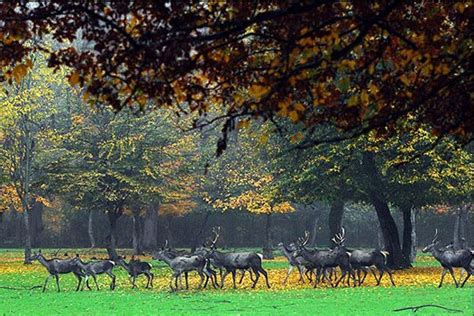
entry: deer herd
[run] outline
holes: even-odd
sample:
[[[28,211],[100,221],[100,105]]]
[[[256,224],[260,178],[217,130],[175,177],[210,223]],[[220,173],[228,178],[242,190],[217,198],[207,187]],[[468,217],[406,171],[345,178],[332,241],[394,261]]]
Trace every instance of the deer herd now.
[[[309,233],[307,232],[294,243],[278,243],[279,248],[290,264],[282,284],[286,286],[289,276],[295,267],[299,273],[299,282],[304,283],[306,278],[316,288],[322,281],[335,288],[344,283],[348,286],[361,286],[370,272],[376,280],[376,286],[380,285],[383,275],[387,274],[392,285],[395,286],[391,269],[387,265],[388,252],[376,249],[366,250],[349,249],[344,244],[346,238],[344,227],[340,233],[336,234],[332,240],[334,244],[333,249],[312,249],[308,247]],[[213,236],[193,253],[169,247],[167,241],[160,250],[153,253],[152,258],[163,262],[173,271],[169,284],[171,290],[183,289],[182,280],[184,275],[186,289],[189,289],[188,276],[189,272],[196,272],[199,277],[198,289],[205,288],[210,284],[215,288],[223,288],[226,276],[232,274],[233,288],[237,287],[236,276],[240,273],[239,285],[243,281],[245,274],[249,273],[253,289],[257,284],[262,274],[266,285],[270,289],[268,273],[262,266],[263,256],[255,252],[218,252],[216,245],[220,235],[220,227],[212,229]],[[59,274],[73,273],[78,281],[76,291],[83,290],[85,285],[90,291],[89,278],[92,278],[98,291],[97,275],[106,274],[111,278],[110,289],[114,290],[116,286],[116,277],[112,271],[117,264],[127,271],[132,288],[136,288],[136,278],[143,274],[147,279],[146,288],[153,287],[154,274],[150,263],[133,258],[127,262],[125,257],[119,257],[108,260],[96,260],[84,263],[78,254],[73,259],[45,258],[40,250],[29,259],[38,261],[50,272],[43,285],[43,293],[50,278],[55,278],[58,292],[60,291]],[[445,275],[449,272],[457,286],[463,287],[474,271],[474,251],[467,248],[458,249],[451,244],[445,247],[439,247],[437,230],[431,243],[424,248],[422,252],[430,252],[443,268],[440,283],[438,287],[442,286]],[[459,282],[455,278],[453,268],[461,268],[462,273]],[[464,271],[468,275],[462,280]]]

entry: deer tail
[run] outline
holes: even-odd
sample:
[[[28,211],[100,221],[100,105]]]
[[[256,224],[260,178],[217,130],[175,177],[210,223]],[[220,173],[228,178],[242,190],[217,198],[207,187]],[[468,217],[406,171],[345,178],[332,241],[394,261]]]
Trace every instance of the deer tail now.
[[[387,258],[389,254],[389,252],[387,251],[380,251],[380,253],[384,256],[384,260],[386,264],[387,262]]]

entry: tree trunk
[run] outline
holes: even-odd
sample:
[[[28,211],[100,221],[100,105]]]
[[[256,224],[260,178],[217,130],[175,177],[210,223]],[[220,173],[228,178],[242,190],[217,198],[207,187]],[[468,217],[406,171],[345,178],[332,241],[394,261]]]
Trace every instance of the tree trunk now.
[[[203,220],[201,223],[198,233],[197,232],[196,237],[194,240],[191,250],[191,252],[194,252],[199,245],[204,242],[203,237],[204,232],[207,226],[211,213],[211,211],[207,211],[204,216]]]
[[[411,207],[405,206],[400,210],[402,210],[403,218],[403,243],[402,250],[404,257],[409,259],[411,258],[412,246],[412,212]]]
[[[167,238],[166,239],[168,240],[168,244],[171,248],[172,242],[172,231],[171,229],[173,217],[172,215],[168,215],[167,217],[166,234]]]
[[[30,264],[32,263],[30,259],[31,255],[31,235],[30,228],[29,211],[27,206],[25,206],[23,211],[23,215],[25,230],[25,236],[24,234],[25,242],[25,246],[24,253],[25,257],[24,260],[24,264]]]
[[[399,236],[398,230],[395,222],[390,212],[387,202],[376,197],[372,196],[372,202],[376,210],[383,236],[385,248],[389,253],[387,262],[390,267],[398,269],[399,268],[406,268],[411,266],[407,259],[404,256],[400,245]]]
[[[455,224],[454,231],[454,240],[453,238],[455,250],[456,249],[461,249],[465,247],[465,232],[466,212],[463,206],[459,206],[458,210],[456,214]]]
[[[43,207],[44,207],[42,203],[35,201],[34,201],[30,216],[29,215],[32,243],[32,247],[39,247],[41,238],[41,234],[44,228],[43,223],[42,217],[43,211]]]
[[[378,224],[377,227],[377,242],[378,248],[382,249],[386,248],[385,247],[383,236],[382,230],[380,226],[380,224]]]
[[[312,232],[310,245],[311,247],[315,247],[316,245],[316,238],[318,230],[318,227],[320,216],[319,210],[315,209],[314,214],[314,219]]]
[[[410,254],[410,262],[415,262],[416,258],[416,248],[417,244],[416,225],[416,215],[417,211],[415,210],[414,209],[411,213],[412,232],[411,234],[412,246]]]
[[[330,244],[332,243],[331,239],[334,238],[335,234],[340,233],[341,231],[342,223],[342,219],[344,211],[344,203],[341,199],[337,199],[332,202],[329,214],[329,238]]]
[[[91,208],[88,213],[88,235],[91,247],[91,248],[95,248],[96,245],[95,242],[94,234],[93,229],[93,211]]]
[[[116,228],[118,219],[120,215],[119,215],[114,212],[109,212],[108,215],[110,227],[110,232],[108,236],[108,244],[107,249],[109,256],[111,260],[115,260],[119,257],[116,251],[117,240],[116,235]]]
[[[265,238],[265,245],[263,249],[263,255],[264,259],[274,259],[272,241],[272,231],[271,233],[272,227],[272,218],[271,213],[267,213],[266,216]]]
[[[362,161],[364,166],[365,167],[368,197],[375,208],[382,232],[383,235],[385,248],[389,253],[387,262],[390,267],[395,269],[404,268],[411,266],[408,259],[404,257],[400,243],[398,229],[392,216],[386,200],[382,193],[384,189],[384,184],[381,180],[376,164],[374,154],[373,152],[364,152]]]
[[[158,216],[159,204],[151,204],[147,207],[144,218],[143,231],[143,235],[142,244],[143,250],[147,250],[150,251],[158,249]]]
[[[134,255],[139,255],[142,253],[140,239],[140,216],[134,213],[133,218],[133,225],[132,242],[134,253]]]

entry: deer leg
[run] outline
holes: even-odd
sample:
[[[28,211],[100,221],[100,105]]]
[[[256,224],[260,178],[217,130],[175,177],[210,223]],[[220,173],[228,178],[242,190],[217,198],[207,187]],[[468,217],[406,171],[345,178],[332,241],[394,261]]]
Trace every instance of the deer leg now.
[[[111,282],[110,289],[113,290],[115,289],[116,278],[114,274],[110,271],[105,272],[108,274],[111,279]]]
[[[452,268],[449,268],[450,275],[451,275],[457,289],[459,287],[458,283],[456,279]]]
[[[308,279],[309,283],[312,283],[313,281],[312,277],[313,275],[313,269],[306,269],[305,274]]]
[[[232,270],[233,286],[234,289],[236,289],[236,270]]]
[[[253,268],[254,272],[256,276],[251,287],[252,289],[255,288],[256,285],[260,276],[259,273],[258,268]]]
[[[93,279],[97,289],[99,292],[99,287],[96,279],[96,275],[94,274],[92,274]]]
[[[460,271],[460,275],[459,279],[458,284],[461,284],[464,274],[465,270],[467,272],[464,268],[461,268]]]
[[[74,273],[74,274],[78,280],[78,284],[76,288],[76,291],[79,291],[81,285],[82,279],[81,275]]]
[[[188,279],[188,272],[186,272],[188,271],[184,272],[185,280],[186,290],[190,289],[189,288]]]
[[[438,288],[442,287],[443,281],[445,276],[447,272],[447,270],[445,267],[444,270],[443,270],[441,278],[440,283],[438,286]]]
[[[385,271],[386,270],[382,268],[382,269],[379,270],[379,278],[377,282],[376,286],[380,286],[383,275]]]
[[[135,276],[132,276],[132,289],[135,288],[137,288],[136,281],[137,276],[133,275]]]
[[[341,272],[341,276],[337,281],[335,285],[335,287],[338,287],[338,285],[341,281],[346,275],[346,270],[342,270]]]
[[[472,273],[473,272],[469,273],[468,271],[467,276],[464,280],[461,286],[462,287],[464,287],[465,284],[470,277],[471,277]]]
[[[60,292],[60,291],[59,276],[57,275],[55,275],[57,287],[58,292]]]
[[[199,270],[197,271],[200,278],[200,282],[198,286],[198,289],[201,289],[202,285],[204,281],[204,276],[202,270]]]
[[[314,288],[316,288],[320,281],[321,276],[321,272],[322,268],[317,268],[316,271],[314,283]]]
[[[266,283],[267,287],[267,288],[271,288],[270,283],[269,285],[268,274],[263,268],[263,267],[260,266],[259,268],[259,272],[261,272],[265,278]]]
[[[299,275],[300,277],[298,282],[302,282],[304,284],[303,270],[304,268],[299,265],[296,265],[297,269],[298,269]]]
[[[42,292],[45,292],[47,283],[48,283],[49,279],[53,277],[54,276],[50,274],[46,279],[44,284]]]
[[[149,271],[150,279],[150,287],[153,288],[153,286],[154,274],[150,272]]]
[[[284,287],[285,286],[290,275],[293,269],[293,266],[291,265],[289,265],[286,276],[283,282]]]
[[[387,272],[389,276],[390,280],[392,284],[392,286],[396,286],[395,285],[393,278],[392,270],[390,268],[386,267],[385,269]]]
[[[375,270],[371,268],[369,268],[369,269],[374,277],[376,281],[377,282],[378,282],[378,278]],[[365,281],[365,277],[364,276],[363,282]]]
[[[221,288],[223,288],[224,284],[225,278],[230,272],[227,270],[222,274],[221,275]]]
[[[244,276],[245,276],[245,270],[241,270],[242,273],[239,281],[239,284],[242,284]]]

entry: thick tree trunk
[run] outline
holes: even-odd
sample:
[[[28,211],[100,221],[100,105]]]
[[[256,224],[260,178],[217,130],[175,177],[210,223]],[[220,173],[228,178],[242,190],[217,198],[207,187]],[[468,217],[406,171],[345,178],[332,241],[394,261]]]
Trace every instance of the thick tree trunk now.
[[[383,236],[385,248],[389,253],[387,262],[390,267],[395,268],[406,268],[411,266],[407,259],[404,256],[400,244],[399,237],[399,233],[395,222],[390,212],[387,202],[376,197],[372,196],[372,202],[376,210]]]
[[[378,224],[377,227],[377,244],[379,249],[385,249],[384,239],[383,236],[382,230],[380,226],[380,224]]]
[[[141,244],[140,239],[140,216],[134,213],[133,218],[133,225],[132,242],[134,253],[135,255],[139,255],[142,254]]]
[[[412,212],[411,207],[406,206],[401,209],[403,216],[403,243],[402,250],[404,257],[410,259],[411,261],[412,243],[412,229],[413,231],[412,222]]]
[[[121,216],[114,212],[109,212],[108,215],[110,227],[110,232],[108,238],[108,244],[107,249],[109,256],[111,260],[116,260],[118,257],[117,250],[116,252],[117,245],[116,228],[118,219]]]
[[[32,247],[39,247],[41,238],[41,234],[44,228],[43,223],[42,217],[44,204],[34,201],[31,213],[29,217],[30,221],[30,226],[32,242]]]
[[[207,211],[205,214],[200,226],[198,233],[197,232],[196,237],[194,240],[191,250],[191,252],[194,252],[199,245],[204,242],[204,240],[203,235],[208,223],[211,213],[211,211]]]
[[[416,258],[416,249],[417,243],[416,224],[416,215],[417,211],[415,210],[414,209],[411,213],[411,219],[412,231],[411,235],[412,245],[410,255],[410,262],[415,262]]]
[[[332,202],[329,214],[329,238],[330,244],[332,243],[331,239],[334,238],[335,234],[340,233],[341,231],[342,223],[342,219],[344,211],[344,203],[341,199],[337,199]]]
[[[93,211],[91,208],[88,213],[88,235],[91,247],[91,248],[95,248],[96,244],[95,243],[95,239],[93,229]]]
[[[315,209],[314,214],[314,219],[310,245],[311,247],[315,247],[316,245],[316,238],[318,230],[318,227],[320,216],[319,210]]]
[[[158,249],[158,214],[159,204],[150,204],[147,208],[145,213],[143,227],[143,235],[142,244],[143,250],[147,250],[150,251]]]
[[[167,238],[166,239],[168,240],[168,244],[171,248],[172,244],[172,231],[171,227],[172,225],[173,217],[172,215],[168,215],[167,217],[166,234]]]
[[[382,193],[384,189],[384,185],[380,178],[379,172],[376,165],[374,153],[370,152],[364,152],[362,161],[365,168],[367,179],[366,178],[367,186],[368,196],[375,209],[383,235],[385,248],[389,253],[387,262],[390,267],[398,269],[410,267],[409,259],[404,257],[400,243],[399,234],[398,229],[389,209],[388,204]]]
[[[263,248],[263,255],[264,259],[274,259],[272,241],[272,215],[273,214],[270,213],[266,214],[265,237],[265,245]]]

